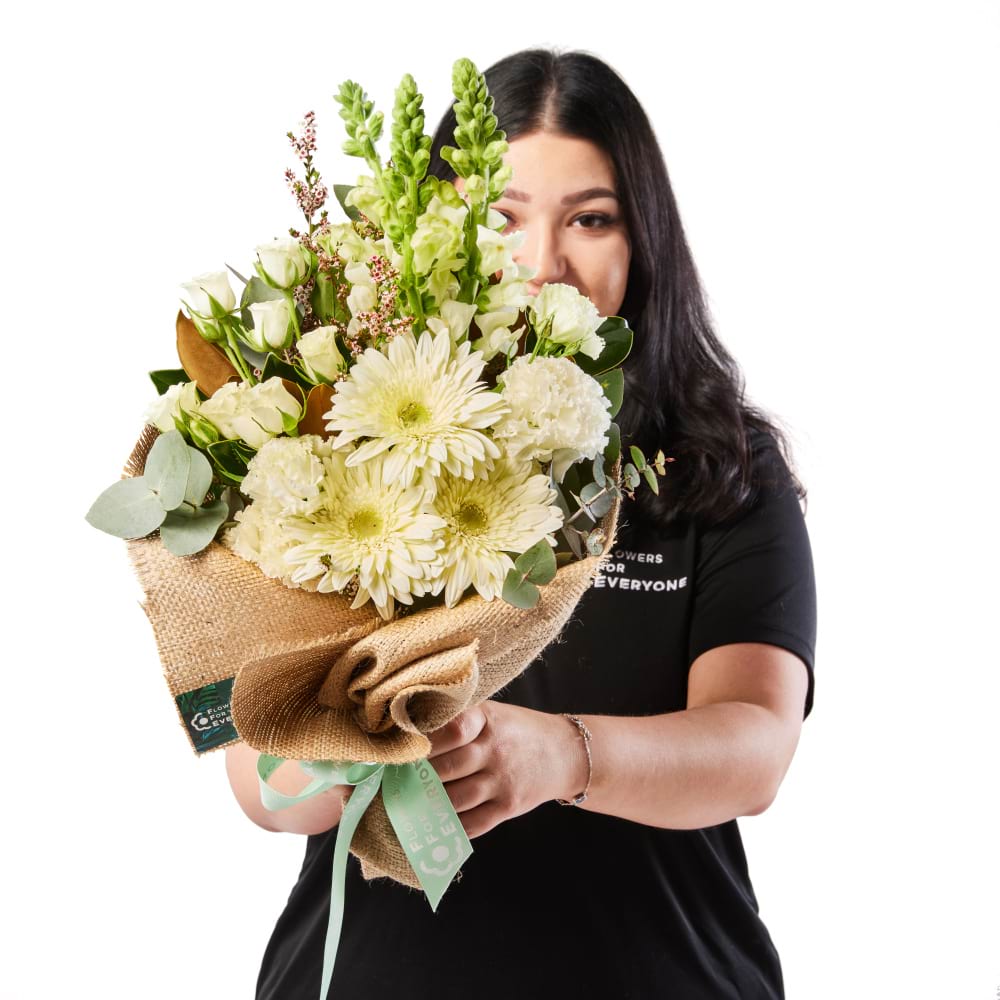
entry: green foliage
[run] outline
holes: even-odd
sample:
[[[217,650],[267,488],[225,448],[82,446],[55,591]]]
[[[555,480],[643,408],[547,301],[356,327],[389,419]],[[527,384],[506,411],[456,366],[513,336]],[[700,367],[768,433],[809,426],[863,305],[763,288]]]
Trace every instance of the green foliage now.
[[[629,355],[633,342],[633,332],[622,317],[612,316],[605,319],[596,332],[604,341],[604,347],[597,360],[579,352],[574,355],[574,360],[583,371],[595,377],[611,369],[619,367]]]
[[[624,393],[624,374],[620,368],[616,368],[597,376],[597,380],[601,386],[604,393],[611,403],[609,412],[611,417],[616,416],[622,405]]]
[[[361,214],[357,208],[346,203],[347,196],[355,185],[333,184],[333,190],[336,198],[341,207],[349,219],[354,222],[361,222]]]
[[[526,610],[534,607],[540,596],[537,585],[544,585],[553,579],[558,569],[555,554],[547,541],[542,539],[516,559],[504,582],[501,598],[513,606]]]
[[[174,555],[183,556],[191,555],[205,548],[213,539],[218,529],[228,517],[228,503],[220,499],[204,507],[193,508],[182,506],[167,514],[160,528],[161,538],[166,548]]]
[[[190,381],[186,372],[182,369],[170,369],[153,371],[148,373],[159,395],[163,395],[172,386]]]

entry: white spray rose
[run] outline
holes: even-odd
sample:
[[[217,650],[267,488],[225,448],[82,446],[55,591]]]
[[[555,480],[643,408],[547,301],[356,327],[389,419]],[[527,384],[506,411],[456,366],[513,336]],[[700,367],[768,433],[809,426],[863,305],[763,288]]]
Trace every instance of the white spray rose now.
[[[183,410],[188,413],[195,413],[199,406],[196,383],[192,382],[173,384],[149,406],[144,417],[146,423],[151,424],[164,433],[176,430],[175,417],[180,419],[180,411]]]
[[[600,384],[568,358],[537,357],[533,360],[523,356],[515,360],[509,369],[497,376],[503,399],[510,405],[510,412],[493,426],[493,437],[514,461],[538,460],[552,463],[551,470],[555,482],[561,482],[569,466],[582,459],[593,459],[607,447],[611,404],[601,389]]]
[[[258,256],[257,270],[267,283],[279,289],[288,290],[304,282],[308,276],[311,266],[310,254],[297,239],[286,238],[259,245],[256,249]]]
[[[336,345],[336,336],[337,328],[333,326],[323,326],[308,332],[299,339],[297,346],[307,372],[313,381],[318,381],[320,377],[332,382],[337,378],[338,373],[345,369],[347,362]]]
[[[242,335],[247,344],[253,349],[261,353],[282,350],[290,346],[294,337],[294,329],[291,323],[290,306],[285,298],[252,303],[248,306],[253,320],[253,328]]]
[[[283,413],[296,418],[301,415],[301,405],[286,389],[280,378],[274,377],[252,387],[244,383],[226,383],[201,405],[201,414],[211,421],[226,438],[240,438],[257,451],[273,436],[284,432]]]
[[[230,285],[227,271],[217,271],[198,275],[182,285],[187,295],[190,308],[202,316],[211,317],[213,313],[209,295],[214,298],[226,313],[231,312],[236,306],[236,297]]]
[[[550,319],[552,325],[546,337],[552,342],[566,346],[571,354],[580,352],[594,359],[598,358],[605,344],[596,333],[603,320],[593,303],[572,286],[560,283],[545,284],[535,298],[530,308],[535,329],[541,329]]]

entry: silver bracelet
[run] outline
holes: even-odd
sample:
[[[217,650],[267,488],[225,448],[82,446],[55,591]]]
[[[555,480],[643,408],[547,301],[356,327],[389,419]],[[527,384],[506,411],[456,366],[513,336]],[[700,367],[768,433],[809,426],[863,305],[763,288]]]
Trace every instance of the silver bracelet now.
[[[568,713],[561,713],[575,725],[582,736],[587,756],[588,766],[588,777],[586,786],[583,792],[571,800],[555,799],[561,805],[578,805],[585,801],[589,792],[593,771],[590,743],[592,739],[592,735],[590,731],[580,718]]]

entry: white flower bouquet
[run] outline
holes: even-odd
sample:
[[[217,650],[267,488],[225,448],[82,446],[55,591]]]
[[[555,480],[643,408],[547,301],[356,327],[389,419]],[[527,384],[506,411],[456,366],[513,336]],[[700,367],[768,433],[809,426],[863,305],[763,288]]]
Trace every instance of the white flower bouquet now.
[[[620,498],[646,480],[655,491],[667,458],[646,459],[635,447],[624,464],[617,424],[632,333],[620,317],[601,317],[592,303],[569,285],[545,285],[535,298],[525,292],[531,272],[513,260],[524,234],[502,234],[506,219],[491,208],[512,176],[484,79],[465,58],[453,67],[457,145],[442,150],[464,187],[427,175],[431,139],[423,131],[422,97],[408,74],[397,88],[388,163],[376,151],[383,121],[357,83],[344,82],[337,97],[348,135],[344,151],[364,159],[371,173],[334,190],[347,218],[332,223],[325,208],[328,192],[314,163],[316,131],[312,112],[291,140],[305,174],[285,173],[307,226],[257,248],[252,278],[228,268],[188,281],[176,326],[181,368],[150,373],[159,393],[123,478],[103,492],[86,516],[92,525],[128,541],[171,691],[193,748],[202,753],[241,739],[261,752],[262,796],[279,808],[266,777],[285,757],[299,760],[316,775],[311,794],[335,783],[355,784],[357,838],[345,840],[373,873],[424,886],[434,905],[470,848],[463,838],[435,877],[420,871],[421,858],[400,848],[396,816],[372,798],[383,780],[419,812],[430,732],[515,677],[559,633],[613,541]]]

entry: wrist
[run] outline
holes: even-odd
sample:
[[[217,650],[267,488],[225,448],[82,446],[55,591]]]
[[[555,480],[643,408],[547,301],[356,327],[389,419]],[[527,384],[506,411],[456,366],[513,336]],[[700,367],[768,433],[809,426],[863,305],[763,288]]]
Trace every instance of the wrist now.
[[[557,754],[556,759],[563,765],[559,769],[560,778],[554,799],[562,804],[577,804],[574,800],[589,794],[592,777],[592,760],[589,743],[589,729],[582,720],[568,712],[553,716],[559,735],[559,743],[556,748]]]

